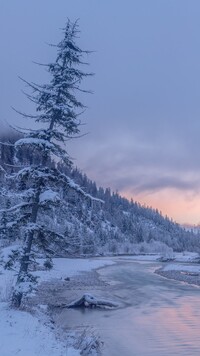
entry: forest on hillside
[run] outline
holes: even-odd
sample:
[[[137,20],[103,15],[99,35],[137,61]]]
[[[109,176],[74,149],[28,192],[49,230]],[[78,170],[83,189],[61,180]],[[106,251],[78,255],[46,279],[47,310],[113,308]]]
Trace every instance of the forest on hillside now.
[[[43,201],[39,218],[43,225],[50,228],[61,237],[61,241],[48,237],[51,241],[52,251],[49,250],[49,257],[52,253],[61,256],[106,254],[131,253],[147,253],[160,252],[171,255],[172,251],[178,252],[186,250],[200,252],[199,235],[186,230],[166,216],[162,216],[161,212],[150,207],[144,206],[138,202],[121,197],[119,193],[113,192],[108,188],[97,187],[96,183],[92,181],[75,166],[70,167],[61,162],[57,163],[49,158],[48,167],[55,170],[55,167],[85,192],[85,196],[74,189],[59,189],[58,196],[51,195],[49,189],[49,196]],[[6,142],[12,145],[0,145],[1,182],[1,195],[0,228],[1,244],[4,245],[23,240],[25,232],[24,219],[29,210],[24,208],[23,217],[17,209],[11,208],[23,203],[23,193],[27,188],[25,181],[20,182],[7,177],[12,177],[14,168],[14,152],[12,144],[23,137],[21,134],[11,131],[1,137],[1,142]],[[31,151],[24,147],[18,159],[21,165],[39,162],[40,157],[36,152],[33,156]],[[48,205],[49,199],[54,199],[52,210]],[[38,246],[38,253],[42,252]],[[90,197],[96,198],[91,201]]]
[[[110,189],[104,189],[99,187],[75,167],[67,151],[67,142],[74,138],[78,138],[80,134],[81,121],[80,116],[85,109],[84,105],[78,98],[78,93],[90,93],[80,87],[83,79],[93,74],[82,70],[86,64],[84,57],[90,53],[79,48],[76,42],[79,31],[77,22],[73,23],[68,20],[63,32],[63,38],[56,47],[56,58],[54,62],[44,65],[50,77],[48,84],[38,84],[22,79],[23,84],[31,91],[25,95],[35,106],[35,113],[29,114],[15,108],[17,120],[17,115],[24,117],[24,124],[29,118],[38,126],[30,129],[16,127],[1,137],[0,152],[0,239],[1,247],[13,246],[7,257],[2,259],[5,268],[16,269],[18,277],[12,299],[13,306],[19,307],[25,288],[30,287],[36,280],[31,273],[38,257],[45,258],[44,267],[52,268],[52,257],[118,254],[159,253],[171,257],[174,251],[200,251],[200,236],[186,231],[167,217],[163,217],[157,210],[143,206],[133,200],[129,201]]]

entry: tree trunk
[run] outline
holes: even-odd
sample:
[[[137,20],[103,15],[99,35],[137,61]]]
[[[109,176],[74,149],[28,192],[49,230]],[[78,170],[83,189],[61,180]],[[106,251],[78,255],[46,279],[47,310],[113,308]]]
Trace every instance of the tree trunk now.
[[[21,304],[22,298],[24,293],[22,289],[21,290],[20,285],[24,280],[24,278],[27,274],[30,262],[30,256],[34,235],[34,231],[29,231],[26,238],[25,243],[21,260],[20,269],[18,275],[16,284],[12,297],[11,301],[11,305],[16,308],[19,308]],[[37,221],[38,212],[39,208],[39,200],[41,189],[39,183],[38,191],[36,192],[35,201],[32,208],[31,220],[29,221],[32,223],[36,223]]]

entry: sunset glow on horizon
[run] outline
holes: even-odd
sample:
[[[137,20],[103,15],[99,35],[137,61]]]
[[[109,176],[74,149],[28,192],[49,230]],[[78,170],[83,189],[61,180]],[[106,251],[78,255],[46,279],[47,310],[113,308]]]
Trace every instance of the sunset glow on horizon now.
[[[128,191],[124,191],[120,192],[122,196],[126,197],[127,199],[131,200],[131,197],[135,201],[139,202],[141,205],[145,205],[157,209],[161,212],[163,216],[167,215],[170,219],[171,218],[178,223],[183,224],[200,225],[200,214],[199,210],[200,204],[200,195],[194,196],[191,193],[184,197],[183,193],[174,189],[167,189],[155,193],[143,194],[135,194],[135,195]]]

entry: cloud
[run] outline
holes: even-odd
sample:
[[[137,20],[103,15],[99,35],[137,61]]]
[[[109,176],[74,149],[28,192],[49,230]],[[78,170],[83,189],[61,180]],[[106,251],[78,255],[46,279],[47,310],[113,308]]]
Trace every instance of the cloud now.
[[[146,177],[146,181],[142,182],[135,187],[137,188],[133,188],[134,192],[137,193],[142,193],[140,192],[147,193],[152,193],[157,192],[164,189],[169,188],[175,189],[181,191],[185,192],[183,191],[198,192],[200,189],[200,179],[197,181],[192,180],[188,181],[176,178],[176,177],[169,176],[167,177],[156,177],[152,178],[152,176],[150,179]]]
[[[167,188],[173,188],[184,192],[189,191],[198,191],[200,186],[200,166],[197,151],[196,142],[193,147],[188,147],[180,140],[174,138],[166,139],[161,135],[154,140],[150,139],[145,141],[136,135],[132,135],[124,131],[119,140],[119,135],[105,136],[101,143],[96,136],[95,142],[91,136],[84,143],[84,151],[79,152],[77,147],[77,157],[79,154],[78,164],[92,179],[97,180],[98,184],[105,186],[109,186],[114,190],[123,190],[128,189],[138,194],[143,191],[152,193]],[[84,157],[85,151],[88,154]]]

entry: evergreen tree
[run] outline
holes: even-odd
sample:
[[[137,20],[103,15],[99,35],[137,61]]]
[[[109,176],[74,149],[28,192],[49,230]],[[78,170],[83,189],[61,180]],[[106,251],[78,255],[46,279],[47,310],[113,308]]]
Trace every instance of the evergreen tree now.
[[[56,157],[64,162],[68,167],[71,163],[71,159],[62,146],[67,140],[76,136],[79,132],[80,119],[79,118],[80,112],[85,106],[75,97],[75,92],[80,90],[80,84],[83,78],[89,75],[78,68],[83,64],[82,58],[88,51],[82,51],[76,44],[78,29],[77,23],[72,23],[68,21],[64,30],[64,39],[56,46],[57,52],[57,56],[55,62],[47,65],[47,69],[51,77],[50,83],[44,85],[40,85],[23,80],[32,90],[32,94],[27,94],[28,98],[36,104],[36,115],[29,115],[21,113],[25,118],[32,118],[44,128],[33,130],[23,130],[24,137],[16,141],[14,145],[15,151],[15,162],[20,163],[21,152],[24,148],[28,149],[31,154],[39,157],[37,164],[33,161],[27,166],[23,167],[17,172],[12,174],[12,179],[18,182],[19,187],[23,185],[23,191],[19,190],[22,202],[13,208],[20,218],[19,221],[23,216],[23,229],[25,237],[22,249],[18,253],[14,252],[14,256],[9,256],[12,263],[16,260],[20,263],[16,286],[12,298],[12,305],[16,307],[20,306],[22,298],[28,286],[28,291],[36,279],[30,274],[29,267],[34,259],[33,246],[35,246],[46,255],[47,260],[46,267],[51,265],[50,260],[55,248],[51,247],[57,243],[64,246],[64,236],[53,229],[49,229],[39,218],[43,211],[47,211],[50,207],[63,203],[62,198],[62,192],[70,189],[81,195],[86,199],[93,199],[91,195],[87,194],[70,178],[56,168],[51,168],[48,163],[51,157]]]

